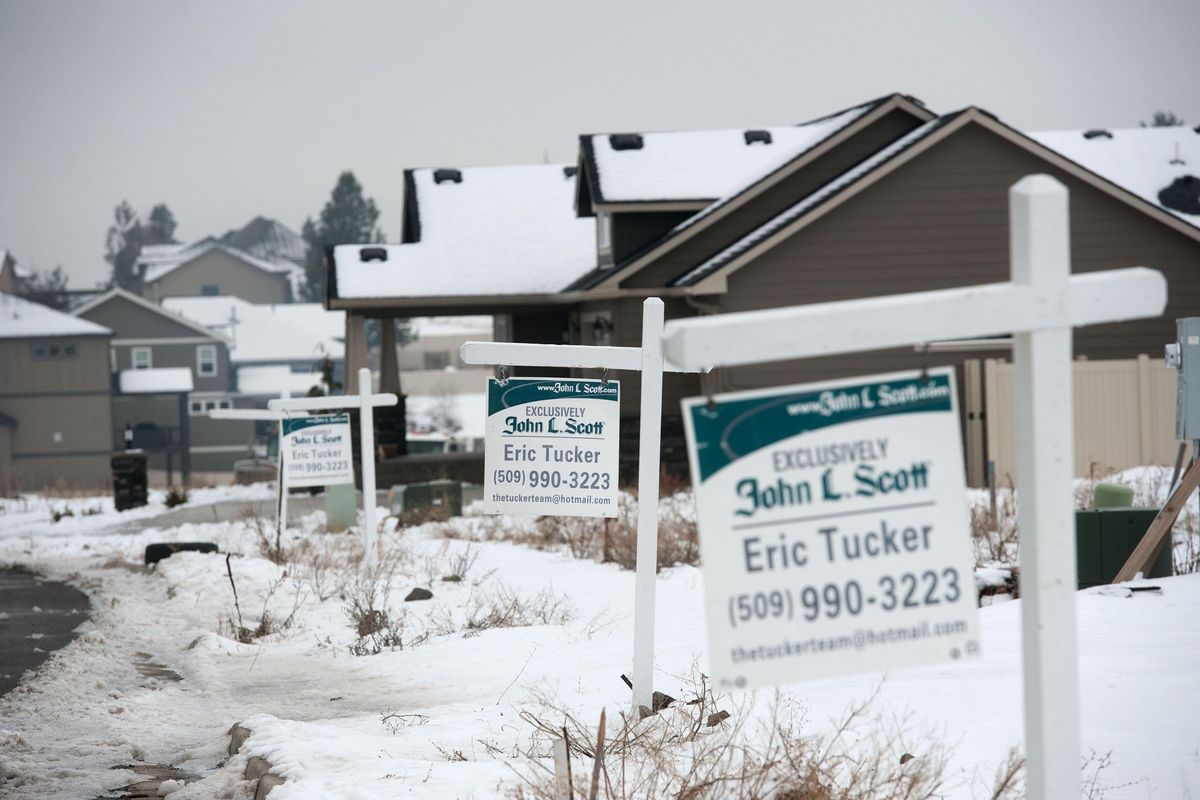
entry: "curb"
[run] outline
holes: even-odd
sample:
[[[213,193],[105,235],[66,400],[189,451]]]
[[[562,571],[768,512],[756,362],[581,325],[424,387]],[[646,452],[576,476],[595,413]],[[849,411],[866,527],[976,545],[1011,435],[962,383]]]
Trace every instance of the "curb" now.
[[[265,759],[254,755],[248,759],[244,774],[244,780],[256,781],[255,791],[253,796],[254,800],[263,800],[268,796],[272,789],[284,783],[284,779],[271,771],[271,764]],[[237,754],[246,740],[252,734],[250,730],[236,722],[229,730],[230,740],[227,751],[230,756]]]

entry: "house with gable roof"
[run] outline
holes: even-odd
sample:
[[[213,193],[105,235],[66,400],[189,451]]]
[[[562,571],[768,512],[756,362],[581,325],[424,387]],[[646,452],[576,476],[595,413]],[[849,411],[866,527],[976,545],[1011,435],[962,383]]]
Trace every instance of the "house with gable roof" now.
[[[640,338],[640,303],[646,295],[664,298],[668,318],[761,309],[1005,281],[1009,274],[1009,187],[1026,174],[1045,173],[1064,181],[1071,193],[1072,255],[1076,273],[1144,264],[1163,271],[1170,285],[1169,305],[1163,317],[1086,328],[1073,339],[1076,355],[1100,360],[1160,353],[1162,344],[1174,339],[1174,318],[1193,314],[1200,301],[1200,216],[1163,205],[1161,194],[1132,187],[1132,177],[1089,165],[1086,157],[1022,133],[986,111],[973,107],[938,115],[910,96],[896,93],[795,126],[724,131],[594,134],[581,136],[573,205],[578,219],[593,221],[594,247],[591,266],[533,300],[543,319],[558,318],[535,338],[515,335],[516,340],[636,345]],[[665,383],[665,459],[682,460],[676,408],[682,396],[949,364],[961,369],[966,361],[999,356],[990,343],[960,342],[790,362],[719,368],[707,376],[669,375]],[[352,318],[388,312],[390,286],[401,286],[406,314],[434,313],[432,301],[422,305],[424,259],[410,250],[403,279],[367,245],[336,247],[328,263],[329,306],[345,308]],[[453,312],[489,307],[496,297],[472,290],[472,280],[456,280],[460,267],[451,260],[437,266],[437,283],[462,287]],[[624,375],[622,431],[637,430],[637,379]],[[512,274],[495,259],[488,281],[501,284]],[[523,307],[495,304],[517,329]],[[457,236],[468,239],[474,231],[464,225]],[[1187,192],[1187,180],[1167,198]]]
[[[135,268],[142,277],[142,294],[148,300],[159,302],[168,297],[233,295],[254,303],[290,303],[303,280],[303,267],[291,261],[270,261],[237,249],[216,239],[210,237],[190,244],[147,245],[142,248]]]
[[[181,467],[185,459],[195,471],[229,471],[237,459],[248,457],[256,434],[254,422],[209,420],[207,413],[212,410],[239,406],[234,371],[227,338],[205,326],[125,290],[115,288],[72,311],[75,316],[104,326],[113,332],[109,355],[113,392],[112,447],[122,447],[126,425],[137,433],[136,444],[150,451],[152,469],[166,469],[169,450]]]
[[[0,422],[0,493],[57,486],[94,489],[109,486],[110,472],[112,409],[108,355],[111,330],[104,326],[66,314],[0,290]]]

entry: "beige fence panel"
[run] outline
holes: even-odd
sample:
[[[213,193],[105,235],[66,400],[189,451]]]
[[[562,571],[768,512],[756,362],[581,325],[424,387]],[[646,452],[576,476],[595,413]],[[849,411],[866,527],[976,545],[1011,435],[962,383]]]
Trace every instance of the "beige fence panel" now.
[[[1175,412],[1177,371],[1143,354],[1136,359],[1105,361],[1080,360],[1073,362],[1075,475],[1081,477],[1147,464],[1171,465],[1176,457]],[[988,359],[983,364],[983,392],[987,458],[994,462],[997,480],[1003,482],[1015,473],[1012,364],[1002,360]]]

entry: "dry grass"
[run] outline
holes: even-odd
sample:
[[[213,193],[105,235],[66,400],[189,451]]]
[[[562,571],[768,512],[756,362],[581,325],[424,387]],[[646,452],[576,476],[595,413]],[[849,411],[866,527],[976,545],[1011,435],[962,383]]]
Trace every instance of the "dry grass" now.
[[[867,717],[873,697],[848,710],[834,733],[825,737],[802,735],[795,722],[800,716],[777,696],[770,717],[749,731],[744,710],[721,708],[729,701],[714,698],[700,675],[697,695],[687,703],[674,702],[659,713],[638,721],[622,716],[612,735],[603,734],[558,709],[548,710],[553,719],[565,719],[563,726],[549,721],[549,716],[523,715],[547,741],[566,735],[572,759],[572,797],[613,799],[667,797],[695,800],[772,797],[781,800],[926,800],[940,796],[947,756],[941,744],[907,734],[903,722]],[[552,772],[534,748],[514,796],[526,800],[555,798]]]

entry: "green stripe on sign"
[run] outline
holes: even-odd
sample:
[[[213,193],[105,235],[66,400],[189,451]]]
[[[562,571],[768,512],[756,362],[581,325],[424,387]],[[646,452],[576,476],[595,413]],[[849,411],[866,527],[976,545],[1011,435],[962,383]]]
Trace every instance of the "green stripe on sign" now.
[[[850,422],[901,414],[948,411],[953,409],[953,392],[948,374],[929,375],[928,381],[916,378],[847,385],[809,392],[794,392],[718,402],[711,409],[704,399],[689,401],[688,411],[695,434],[701,481],[737,460],[765,447],[800,434]]]
[[[618,400],[619,382],[615,380],[606,381],[590,379],[510,379],[502,383],[494,378],[489,380],[488,399],[488,416],[492,415],[519,405],[542,401],[556,401],[572,399],[609,400],[614,402]]]

